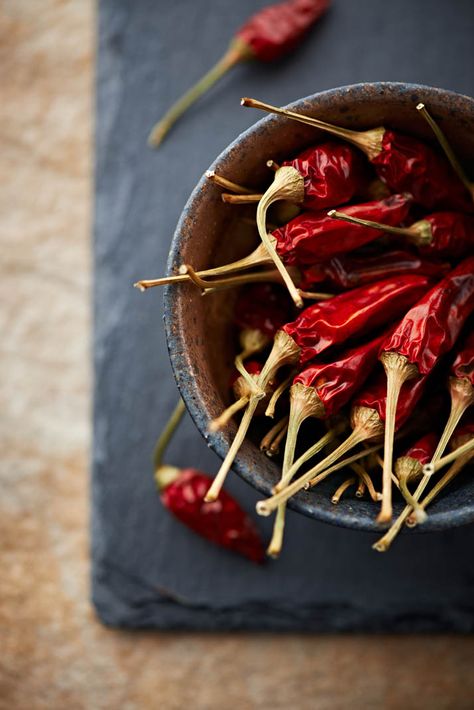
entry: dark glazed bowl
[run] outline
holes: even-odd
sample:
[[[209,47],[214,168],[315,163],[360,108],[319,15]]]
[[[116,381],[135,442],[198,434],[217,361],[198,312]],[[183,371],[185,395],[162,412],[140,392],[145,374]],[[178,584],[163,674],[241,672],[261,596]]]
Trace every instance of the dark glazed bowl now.
[[[233,422],[222,432],[210,434],[207,430],[208,422],[229,404],[228,380],[234,355],[235,336],[230,322],[235,293],[229,290],[202,298],[196,287],[184,284],[166,287],[164,294],[165,324],[170,357],[179,389],[194,421],[212,449],[223,458],[237,429]],[[357,129],[386,125],[433,142],[429,128],[415,110],[416,104],[422,100],[439,121],[465,165],[474,164],[474,100],[448,91],[417,85],[393,83],[375,83],[349,86],[323,92],[303,99],[291,105],[293,110],[314,115],[326,121]],[[176,230],[170,251],[168,269],[171,274],[184,262],[202,269],[228,262],[247,254],[256,245],[254,229],[242,225],[240,210],[221,202],[219,189],[203,177],[194,190],[184,210]],[[236,182],[262,187],[269,184],[269,173],[264,163],[271,158],[280,161],[310,145],[324,140],[325,135],[313,128],[281,117],[268,116],[242,134],[220,155],[211,168]],[[335,507],[329,499],[336,485],[329,480],[313,491],[302,492],[289,501],[289,507],[318,520],[359,530],[376,531],[374,504],[348,497]],[[474,521],[474,478],[470,478],[450,487],[431,508],[428,520],[422,529],[431,531],[453,527]],[[263,494],[268,495],[279,474],[279,467],[264,455],[253,442],[247,438],[235,461],[234,470]]]

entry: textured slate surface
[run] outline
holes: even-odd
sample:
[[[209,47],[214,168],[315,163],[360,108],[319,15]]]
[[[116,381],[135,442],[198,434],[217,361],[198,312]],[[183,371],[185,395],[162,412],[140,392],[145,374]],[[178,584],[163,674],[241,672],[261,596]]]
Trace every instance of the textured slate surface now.
[[[158,153],[146,148],[146,135],[155,118],[220,56],[234,27],[265,2],[211,0],[151,1],[101,0],[99,18],[95,248],[95,386],[92,515],[93,600],[101,620],[113,626],[204,629],[249,628],[293,630],[474,630],[472,554],[474,527],[427,535],[403,536],[388,556],[377,555],[369,548],[375,536],[329,527],[289,513],[284,554],[279,561],[259,569],[210,545],[190,533],[163,511],[156,495],[150,471],[150,453],[156,436],[176,398],[163,335],[160,292],[140,294],[130,286],[137,278],[162,274],[173,229],[192,187],[217,154],[257,117],[237,106],[241,95],[254,95],[281,104],[328,87],[368,80],[398,80],[424,83],[473,94],[471,43],[474,27],[474,10],[470,0],[381,3],[377,0],[336,0],[332,11],[299,52],[280,65],[239,67],[208,94],[175,129]],[[178,465],[194,464],[214,472],[219,463],[188,420],[169,451],[169,461]],[[257,495],[234,476],[228,486],[252,511]],[[262,521],[262,529],[268,533],[270,521]]]

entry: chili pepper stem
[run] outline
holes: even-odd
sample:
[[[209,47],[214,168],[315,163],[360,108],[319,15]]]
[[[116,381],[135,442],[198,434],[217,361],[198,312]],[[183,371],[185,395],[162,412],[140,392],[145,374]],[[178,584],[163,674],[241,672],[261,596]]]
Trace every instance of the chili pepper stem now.
[[[341,431],[341,425],[337,426],[337,425],[330,430],[296,460],[288,471],[283,480],[276,484],[272,492],[277,493],[284,489],[304,464],[322,450],[335,439],[335,438]]]
[[[449,162],[461,181],[464,185],[471,196],[474,201],[474,183],[469,180],[465,172],[457,158],[450,144],[441,128],[428,111],[423,103],[419,103],[416,108],[430,126],[437,139]]]
[[[430,477],[439,470],[453,461],[474,449],[474,437],[464,444],[445,456],[434,461],[434,460],[424,466],[423,471],[424,476],[428,478]]]
[[[299,294],[303,299],[312,300],[328,300],[334,297],[334,294],[319,292],[310,292],[298,289]]]
[[[278,507],[274,525],[272,535],[266,554],[273,559],[277,559],[281,552],[285,525],[286,513],[286,509],[284,505]]]
[[[243,43],[233,40],[223,57],[189,90],[170,108],[159,122],[155,124],[150,133],[148,140],[150,146],[156,148],[161,144],[164,138],[178,119],[182,116],[189,107],[193,104],[221,78],[231,68],[235,65],[251,56],[248,50]]]
[[[212,281],[206,289],[206,294],[223,290],[224,289],[237,287],[243,285],[255,283],[282,283],[282,279],[279,270],[264,270],[257,272],[253,272]],[[300,279],[300,271],[295,267],[289,267],[288,270],[294,280]],[[333,296],[329,294],[318,294],[320,300],[324,300],[324,296],[328,298]]]
[[[404,382],[415,377],[418,373],[417,367],[413,364],[408,362],[407,358],[395,352],[384,352],[379,358],[385,370],[387,378],[387,389],[384,438],[384,453],[382,481],[382,503],[380,512],[377,518],[377,523],[384,524],[390,522],[392,518],[392,465],[396,415],[399,393]]]
[[[269,403],[265,412],[265,416],[270,418],[274,417],[276,405],[278,401],[282,395],[290,385],[294,376],[295,372],[293,370],[280,384],[275,390],[270,399]]]
[[[357,475],[358,486],[355,495],[358,499],[363,497],[366,490],[366,486],[365,482],[363,478]],[[354,470],[352,465],[351,468]]]
[[[300,352],[300,348],[292,338],[283,330],[278,330],[275,335],[272,349],[257,379],[257,383],[260,389],[265,389],[269,381],[275,378],[276,374],[280,368],[286,365],[292,365],[298,362]]]
[[[285,437],[287,433],[288,427],[288,417],[285,417],[285,423],[281,428],[279,432],[274,438],[265,454],[270,458],[277,455],[280,451],[280,445],[282,441]]]
[[[286,415],[275,424],[262,439],[260,443],[260,450],[265,453],[270,449],[274,441],[280,434],[283,430],[283,436],[286,432],[286,429],[289,417]]]
[[[407,237],[418,246],[430,245],[433,237],[430,223],[426,220],[420,220],[414,223],[409,227],[396,227],[378,222],[351,216],[333,209],[326,213],[331,218],[340,220],[345,222],[379,230],[389,234],[399,235]]]
[[[249,396],[242,396],[232,404],[223,411],[218,417],[211,421],[208,428],[210,432],[216,432],[224,428],[229,422],[235,414],[246,406],[249,400]]]
[[[286,109],[273,106],[252,98],[245,97],[241,99],[241,105],[262,110],[266,112],[283,116],[314,127],[343,139],[354,145],[363,151],[367,156],[371,160],[379,155],[382,149],[382,140],[385,132],[385,128],[379,127],[362,132],[340,127],[303,114],[300,114]]]
[[[427,516],[425,512],[421,508],[417,500],[413,496],[408,489],[407,480],[405,477],[401,477],[399,480],[400,493],[401,492],[407,504],[411,506],[413,510],[417,512],[417,521],[421,523],[425,521]]]
[[[354,476],[352,476],[347,479],[338,487],[336,491],[333,495],[331,499],[331,504],[337,505],[345,491],[351,486],[357,484],[357,478]]]
[[[263,193],[249,194],[237,194],[221,193],[221,199],[223,203],[230,204],[253,204],[259,202],[263,195]]]
[[[467,378],[461,378],[449,377],[449,387],[451,399],[451,407],[450,414],[434,454],[431,461],[436,461],[442,456],[449,441],[454,431],[466,409],[474,403],[474,388]]]
[[[304,182],[300,173],[292,167],[288,167],[279,168],[275,174],[274,181],[264,194],[258,204],[256,220],[260,237],[268,253],[271,257],[280,273],[285,284],[296,306],[300,308],[303,306],[303,301],[290,275],[276,251],[274,244],[275,240],[268,235],[266,224],[266,213],[270,205],[277,200],[289,200],[298,204],[302,203],[304,198]]]
[[[226,178],[217,174],[213,171],[207,170],[204,176],[211,182],[221,187],[237,194],[254,194],[254,190],[229,180]]]
[[[251,254],[232,263],[209,269],[195,272],[197,276],[205,278],[224,275],[246,270],[262,265],[272,264],[272,260],[268,254],[263,244],[260,244]],[[181,273],[157,279],[143,280],[134,283],[134,287],[142,291],[155,287],[169,284],[189,282],[191,280],[188,273]]]
[[[183,400],[180,398],[159,437],[154,449],[153,456],[154,476],[158,487],[161,491],[165,488],[177,478],[180,472],[179,468],[163,464],[163,458],[166,450],[186,410]]]
[[[420,503],[420,507],[424,510],[439,494],[458,474],[473,457],[473,453],[471,452],[458,458],[450,467],[439,481],[434,486]],[[410,516],[407,520],[407,525],[413,528],[417,522],[415,519],[410,525]]]
[[[376,491],[370,475],[365,470],[361,464],[356,462],[352,464],[351,463],[351,467],[357,474],[366,486],[371,499],[375,502],[380,502],[382,499],[382,495]]]

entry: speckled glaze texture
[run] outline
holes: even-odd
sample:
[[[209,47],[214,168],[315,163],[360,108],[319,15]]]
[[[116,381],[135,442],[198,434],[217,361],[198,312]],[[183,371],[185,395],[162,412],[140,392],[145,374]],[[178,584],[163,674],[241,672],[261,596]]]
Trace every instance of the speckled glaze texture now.
[[[225,431],[211,434],[207,430],[208,422],[229,403],[228,378],[235,348],[231,317],[234,295],[229,291],[202,298],[198,290],[190,285],[167,286],[164,293],[164,315],[169,352],[177,383],[191,416],[210,447],[221,457],[225,456],[236,429],[234,422]],[[451,92],[419,85],[392,83],[355,84],[324,92],[305,98],[291,105],[292,110],[314,115],[323,120],[356,129],[365,129],[382,125],[412,134],[433,143],[429,128],[415,110],[416,103],[423,101],[439,122],[466,166],[474,162],[474,99]],[[236,259],[248,253],[255,242],[255,234],[238,219],[243,214],[220,201],[220,191],[203,177],[196,187],[184,209],[176,230],[169,255],[168,270],[172,274],[181,263],[190,263],[196,268],[204,268]],[[259,188],[268,183],[269,177],[265,162],[271,158],[278,162],[325,138],[319,130],[276,116],[268,116],[242,134],[220,156],[210,168],[233,180]],[[359,530],[376,531],[374,504],[363,501],[342,500],[337,507],[331,504],[328,489],[322,484],[316,491],[301,492],[288,502],[291,508],[318,520]],[[430,515],[422,530],[430,531],[445,529],[474,521],[474,480],[464,478],[462,485],[454,486],[430,508]],[[234,470],[266,496],[279,475],[279,468],[248,439],[244,443],[234,464]]]

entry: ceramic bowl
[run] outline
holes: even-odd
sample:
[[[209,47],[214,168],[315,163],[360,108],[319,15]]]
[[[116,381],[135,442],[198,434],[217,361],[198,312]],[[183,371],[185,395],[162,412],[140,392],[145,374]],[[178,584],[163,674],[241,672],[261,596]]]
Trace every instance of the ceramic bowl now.
[[[183,284],[165,287],[164,295],[166,333],[171,361],[178,387],[196,425],[212,449],[223,459],[236,431],[236,425],[233,421],[224,431],[210,434],[207,429],[209,421],[231,402],[228,383],[236,346],[235,333],[231,324],[231,315],[236,292],[229,290],[203,297],[193,285]],[[414,108],[422,100],[438,120],[465,164],[474,163],[474,100],[445,90],[416,85],[393,83],[373,83],[349,86],[322,92],[297,101],[290,108],[349,128],[362,129],[385,125],[433,142],[429,128]],[[220,197],[221,191],[203,176],[191,195],[179,221],[170,250],[168,271],[173,274],[183,262],[202,269],[232,261],[250,252],[257,242],[255,229],[241,221],[242,209],[224,204]],[[313,128],[278,116],[267,116],[239,136],[217,159],[210,168],[236,182],[265,186],[269,184],[268,159],[280,161],[327,137]],[[371,502],[348,495],[336,507],[329,501],[336,484],[329,479],[312,491],[299,493],[289,501],[289,507],[317,520],[361,530],[376,531],[376,507]],[[458,484],[454,484],[431,506],[428,520],[421,528],[427,531],[443,529],[474,521],[474,479],[464,477]],[[244,442],[232,468],[249,483],[266,496],[279,476],[279,466],[260,452],[251,437]]]

